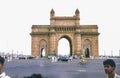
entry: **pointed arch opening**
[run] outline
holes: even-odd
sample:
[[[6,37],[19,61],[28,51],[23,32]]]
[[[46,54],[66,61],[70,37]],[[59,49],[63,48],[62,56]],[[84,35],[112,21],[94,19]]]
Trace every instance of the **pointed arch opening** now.
[[[92,54],[91,50],[92,51],[91,45],[92,45],[90,40],[89,39],[85,39],[87,40],[84,40],[83,47],[83,52],[85,56],[85,57],[89,58]]]
[[[42,39],[40,42],[40,57],[45,57],[46,56],[47,44],[46,40]]]
[[[41,57],[45,57],[45,48],[42,48],[41,51]]]
[[[89,48],[86,48],[85,53],[85,57],[90,57],[89,52]]]
[[[72,54],[72,47],[71,43],[70,38],[69,38],[65,36],[64,36],[60,38],[58,42],[58,56],[61,56],[59,55],[64,56],[71,56]]]

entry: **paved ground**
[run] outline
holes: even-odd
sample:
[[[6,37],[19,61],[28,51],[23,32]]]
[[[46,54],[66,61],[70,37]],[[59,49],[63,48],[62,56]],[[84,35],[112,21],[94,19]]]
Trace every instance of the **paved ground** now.
[[[4,71],[5,71],[13,78],[23,78],[25,76],[29,76],[34,73],[41,73],[44,77],[51,78],[105,78],[105,75],[102,63],[104,59],[87,59],[87,64],[85,65],[81,65],[79,64],[79,60],[77,59],[71,60],[73,61],[64,62],[60,62],[52,63],[50,60],[43,58],[39,59],[35,59],[25,60],[15,60],[8,62],[5,63]],[[114,59],[117,65],[116,72],[119,73],[120,73],[120,58],[118,59]]]

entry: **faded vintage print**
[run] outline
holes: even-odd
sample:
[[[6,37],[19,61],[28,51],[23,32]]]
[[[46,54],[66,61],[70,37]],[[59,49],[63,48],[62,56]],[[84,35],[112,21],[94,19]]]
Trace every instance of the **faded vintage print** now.
[[[119,21],[120,15],[119,2],[116,0],[105,1],[97,0],[1,0],[0,3],[0,78],[120,78],[120,54],[119,39],[120,41],[119,32],[120,34],[119,27]]]

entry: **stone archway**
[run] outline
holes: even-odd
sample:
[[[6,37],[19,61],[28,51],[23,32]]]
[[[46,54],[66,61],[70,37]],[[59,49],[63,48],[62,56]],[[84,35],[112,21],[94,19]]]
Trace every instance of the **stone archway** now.
[[[70,53],[71,57],[73,55],[81,56],[79,55],[82,54],[83,50],[85,51],[85,50],[87,51],[87,55],[85,56],[89,57],[92,56],[97,57],[98,55],[98,34],[99,36],[98,30],[98,26],[96,25],[81,25],[80,22],[80,13],[78,9],[76,9],[75,14],[74,16],[55,16],[55,11],[52,9],[50,12],[50,25],[32,25],[32,32],[30,34],[32,39],[31,50],[31,54],[34,56],[41,56],[42,53],[41,52],[44,47],[45,51],[45,55],[46,57],[52,54],[57,56],[58,52],[57,48],[58,46],[58,42],[60,38],[67,38],[70,43]],[[89,45],[86,44],[90,43],[89,44]]]
[[[60,47],[64,47],[62,48],[63,50],[62,51],[66,50],[65,51],[67,50],[65,49],[69,49],[66,51],[68,52],[63,54],[63,55],[72,56],[72,44],[71,39],[67,36],[66,35],[61,37],[60,37],[58,41],[58,44],[61,39],[66,39],[68,43],[67,44],[63,43],[64,44]],[[59,49],[57,51],[59,56]],[[59,48],[59,43],[58,46]]]

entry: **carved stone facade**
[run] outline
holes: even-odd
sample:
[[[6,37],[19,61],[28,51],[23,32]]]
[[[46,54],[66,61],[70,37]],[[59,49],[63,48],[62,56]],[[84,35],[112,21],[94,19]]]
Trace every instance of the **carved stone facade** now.
[[[60,16],[55,16],[55,13],[53,9],[50,12],[50,25],[32,25],[32,32],[30,33],[31,37],[32,44],[31,45],[31,54],[34,56],[38,56],[42,57],[42,52],[43,48],[45,51],[45,55],[46,57],[51,54],[58,55],[58,43],[61,38],[65,38],[69,41],[70,45],[70,53],[71,57],[73,55],[81,56],[79,55],[83,54],[87,57],[94,56],[94,57],[98,57],[98,37],[99,35],[98,30],[98,26],[96,25],[80,25],[80,13],[78,9],[76,9],[75,14],[74,16]]]

